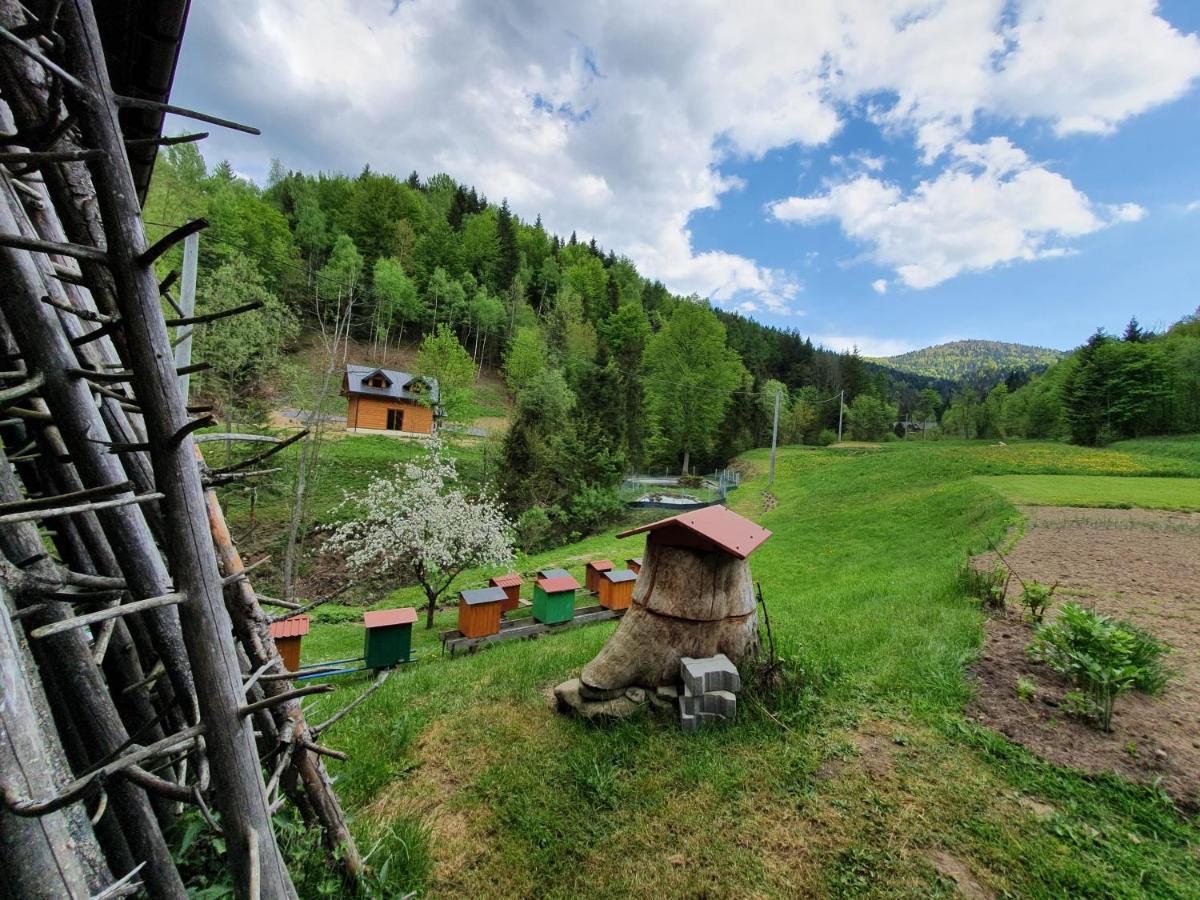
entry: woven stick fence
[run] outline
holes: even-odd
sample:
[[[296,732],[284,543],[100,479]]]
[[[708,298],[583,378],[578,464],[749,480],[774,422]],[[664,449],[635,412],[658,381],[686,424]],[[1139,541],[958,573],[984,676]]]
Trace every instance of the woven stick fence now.
[[[188,409],[174,364],[169,329],[193,320],[163,318],[171,280],[159,285],[153,262],[204,222],[190,223],[151,247],[144,233],[128,150],[147,138],[125,139],[118,115],[122,107],[168,111],[164,104],[114,94],[94,9],[89,0],[0,1],[0,586],[0,839],[6,895],[26,897],[115,897],[141,890],[155,898],[187,895],[165,835],[186,804],[195,807],[224,840],[237,894],[242,897],[295,897],[295,891],[271,821],[285,803],[322,831],[329,854],[352,881],[361,871],[360,857],[320,757],[341,754],[319,745],[292,687],[267,629],[270,624],[232,539],[213,486],[257,474],[253,465],[225,472],[208,470],[191,435],[211,421],[203,410]],[[215,117],[173,107],[169,110],[221,126],[253,130]]]

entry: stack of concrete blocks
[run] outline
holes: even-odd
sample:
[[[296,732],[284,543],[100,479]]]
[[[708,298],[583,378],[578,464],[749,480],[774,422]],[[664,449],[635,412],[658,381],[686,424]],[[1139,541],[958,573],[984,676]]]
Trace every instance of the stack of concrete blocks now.
[[[741,688],[740,676],[736,667],[724,654],[699,659],[686,657],[680,659],[680,675],[684,691],[679,698],[680,726],[686,732],[694,732],[703,726],[725,721],[735,721],[737,704],[736,692]]]

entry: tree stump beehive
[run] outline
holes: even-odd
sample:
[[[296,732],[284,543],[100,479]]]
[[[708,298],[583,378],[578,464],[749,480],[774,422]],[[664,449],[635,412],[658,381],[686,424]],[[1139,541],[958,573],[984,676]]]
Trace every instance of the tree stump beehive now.
[[[715,506],[656,522],[624,533],[619,538],[648,531],[646,546],[629,608],[615,633],[592,661],[585,666],[580,677],[556,687],[557,704],[562,711],[586,715],[619,715],[633,710],[648,693],[652,695],[657,687],[678,684],[681,657],[708,657],[723,653],[736,664],[755,654],[758,644],[757,618],[753,586],[747,558],[771,533],[723,507]]]

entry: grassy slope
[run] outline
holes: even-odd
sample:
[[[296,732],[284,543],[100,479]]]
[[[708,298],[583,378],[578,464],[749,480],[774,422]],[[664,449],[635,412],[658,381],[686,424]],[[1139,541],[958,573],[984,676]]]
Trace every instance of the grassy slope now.
[[[1002,475],[984,477],[984,481],[1001,492],[1010,502],[1020,505],[1065,506],[1121,508],[1136,507],[1173,510],[1200,510],[1200,479],[1189,478],[1135,477],[1057,475]]]
[[[330,763],[364,841],[383,836],[397,886],[424,884],[432,895],[622,896],[652,888],[659,896],[952,895],[954,886],[930,861],[936,851],[951,853],[989,890],[1036,896],[1195,896],[1199,832],[1151,792],[1107,778],[1085,778],[1041,763],[961,715],[970,692],[962,673],[979,642],[981,615],[957,588],[956,576],[967,554],[985,546],[976,524],[996,538],[1017,516],[1002,496],[972,476],[1003,473],[1200,474],[1198,464],[1120,451],[1091,451],[1049,444],[995,446],[940,443],[892,445],[875,452],[783,448],[779,457],[775,508],[763,514],[761,473],[738,489],[735,505],[776,532],[752,560],[784,652],[804,675],[768,713],[747,697],[736,726],[687,738],[669,722],[652,719],[607,729],[590,728],[552,713],[546,691],[592,658],[614,626],[590,626],[538,641],[505,644],[470,657],[436,659],[428,633],[417,639],[427,657],[399,673],[361,709],[330,732],[329,743],[352,754],[349,764]],[[306,661],[361,653],[358,625],[318,623],[306,643]],[[638,546],[599,536],[528,563],[634,555]],[[342,680],[337,694],[314,701],[317,720],[367,682],[356,676]],[[416,598],[403,591],[381,600],[385,606]],[[765,452],[747,457],[762,472]]]

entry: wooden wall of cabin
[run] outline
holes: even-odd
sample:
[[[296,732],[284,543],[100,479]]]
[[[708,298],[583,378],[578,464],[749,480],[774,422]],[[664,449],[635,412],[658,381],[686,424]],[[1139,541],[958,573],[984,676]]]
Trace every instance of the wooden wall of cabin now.
[[[388,409],[402,410],[403,415],[401,431],[410,433],[431,434],[433,430],[433,409],[420,404],[407,401],[398,401],[393,399],[351,394],[348,401],[347,427],[378,430],[387,430]]]

